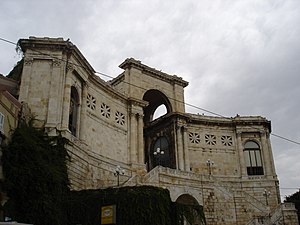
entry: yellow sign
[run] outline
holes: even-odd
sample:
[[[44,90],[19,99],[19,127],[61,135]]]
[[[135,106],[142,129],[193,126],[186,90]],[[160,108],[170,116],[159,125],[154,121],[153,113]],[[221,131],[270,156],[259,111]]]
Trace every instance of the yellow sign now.
[[[116,222],[116,207],[115,205],[111,205],[109,206],[105,206],[101,207],[101,225],[108,224],[115,224]]]

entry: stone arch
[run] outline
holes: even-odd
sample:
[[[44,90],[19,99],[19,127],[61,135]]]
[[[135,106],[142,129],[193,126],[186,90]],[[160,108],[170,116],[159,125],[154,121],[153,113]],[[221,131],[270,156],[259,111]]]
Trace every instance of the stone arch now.
[[[149,89],[151,90],[146,91],[143,97],[143,100],[147,101],[149,104],[148,106],[144,108],[144,123],[146,124],[152,121],[153,120],[153,116],[155,111],[159,106],[163,105],[166,107],[167,113],[173,112],[172,111],[172,106],[169,100],[165,94],[158,90],[154,89]]]
[[[195,200],[199,205],[203,205],[203,200],[201,191],[198,189],[183,187],[174,186],[170,188],[169,189],[172,202],[173,201],[177,201],[177,199],[181,196],[189,196]]]
[[[184,194],[179,195],[177,199],[176,198],[176,202],[187,205],[199,205],[198,200],[197,202],[196,198],[189,194],[188,193],[184,193]]]
[[[203,206],[199,204],[199,203],[192,195],[185,193],[186,194],[182,194],[176,199],[176,203],[187,206],[187,207],[191,207],[191,210],[194,216],[193,217],[193,221],[192,223],[185,219],[184,224],[185,225],[192,225],[190,224],[196,225],[200,225],[204,224],[205,219],[204,218]],[[200,210],[200,212],[196,210],[196,209]]]

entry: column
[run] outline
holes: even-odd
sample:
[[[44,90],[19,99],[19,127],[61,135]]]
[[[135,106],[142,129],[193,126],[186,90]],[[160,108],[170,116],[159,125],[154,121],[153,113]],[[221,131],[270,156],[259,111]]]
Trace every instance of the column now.
[[[187,128],[184,126],[182,127],[183,135],[183,139],[184,159],[185,171],[190,171],[190,163],[189,156],[188,141],[189,141],[187,132]]]

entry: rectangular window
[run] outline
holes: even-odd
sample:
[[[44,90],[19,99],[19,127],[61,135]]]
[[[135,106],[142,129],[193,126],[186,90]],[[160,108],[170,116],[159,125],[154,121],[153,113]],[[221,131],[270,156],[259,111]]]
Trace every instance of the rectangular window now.
[[[0,130],[3,134],[4,132],[4,116],[0,111]]]
[[[248,175],[262,175],[264,174],[263,169],[263,167],[247,167],[247,171]]]

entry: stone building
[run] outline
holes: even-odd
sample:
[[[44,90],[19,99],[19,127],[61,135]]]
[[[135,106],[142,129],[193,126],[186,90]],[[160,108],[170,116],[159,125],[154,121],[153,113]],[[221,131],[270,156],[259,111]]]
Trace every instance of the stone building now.
[[[17,127],[18,123],[19,114],[21,109],[21,103],[13,96],[16,95],[16,88],[18,86],[16,81],[5,77],[0,74],[0,157],[2,156],[1,145],[8,141],[12,130],[13,130]],[[0,161],[0,204],[2,205],[6,202],[7,198],[5,194],[2,189],[3,189],[2,185],[4,176],[3,177],[2,165],[2,161]],[[0,206],[0,221],[3,221],[3,211]]]
[[[60,38],[32,38],[19,40],[20,47],[24,54],[24,59],[19,91],[19,101],[28,104],[37,121],[36,126],[45,127],[50,135],[62,134],[72,142],[68,147],[72,159],[69,168],[69,173],[73,190],[99,188],[120,185],[153,185],[166,188],[170,191],[172,200],[187,204],[198,204],[203,206],[207,224],[213,225],[220,224],[225,225],[270,223],[273,213],[281,207],[278,181],[275,170],[270,141],[271,122],[261,116],[238,116],[228,118],[191,114],[185,112],[184,89],[189,83],[177,76],[164,73],[148,66],[132,58],[126,59],[120,66],[124,71],[108,83],[95,75],[95,71],[75,45]],[[153,117],[156,110],[161,105],[165,106],[167,113],[157,119]]]

